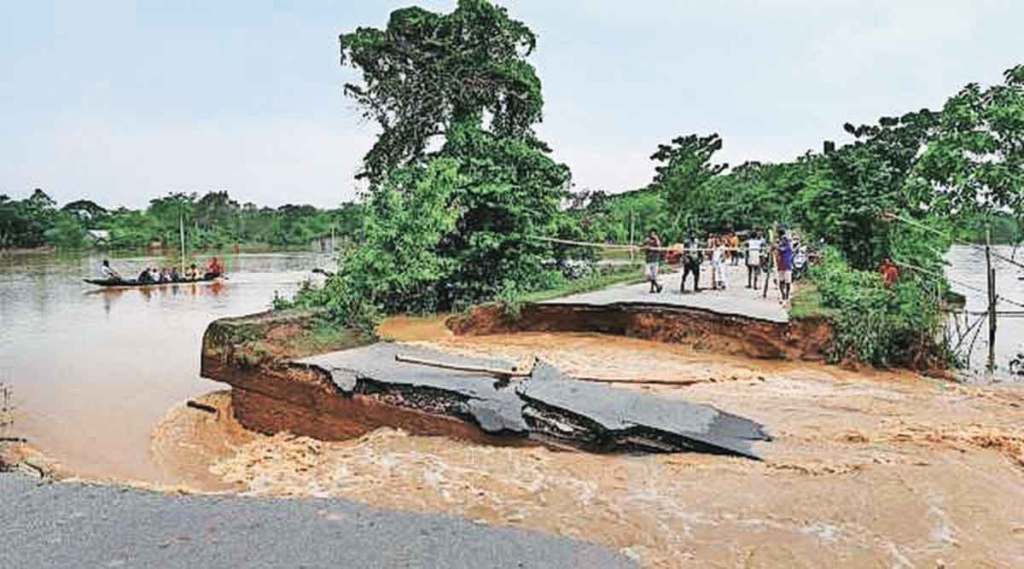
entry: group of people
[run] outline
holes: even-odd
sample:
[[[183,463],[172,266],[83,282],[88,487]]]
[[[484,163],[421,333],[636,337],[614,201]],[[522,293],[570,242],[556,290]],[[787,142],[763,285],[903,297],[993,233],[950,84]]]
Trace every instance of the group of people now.
[[[174,267],[159,268],[155,267],[146,267],[141,271],[133,282],[141,284],[157,284],[193,281],[203,279],[211,279],[221,276],[224,272],[224,268],[217,257],[213,257],[204,271],[201,271],[194,262],[182,272]],[[104,259],[99,269],[100,277],[106,280],[126,282],[120,274],[110,266],[109,260]]]
[[[738,266],[743,259],[747,269],[747,288],[759,289],[760,275],[772,269],[773,260],[780,292],[783,303],[789,299],[792,285],[792,275],[795,252],[793,243],[785,229],[780,229],[776,240],[766,240],[760,231],[752,231],[743,242],[735,232],[710,235],[706,241],[699,240],[693,232],[688,233],[682,244],[667,248],[663,247],[659,235],[652,229],[643,245],[645,252],[645,275],[650,284],[650,293],[660,293],[664,287],[657,279],[663,253],[667,253],[668,261],[681,263],[683,270],[679,291],[685,294],[687,282],[692,274],[694,292],[701,292],[700,279],[701,266],[706,259],[710,261],[711,271],[711,289],[723,290],[729,287],[726,265]]]

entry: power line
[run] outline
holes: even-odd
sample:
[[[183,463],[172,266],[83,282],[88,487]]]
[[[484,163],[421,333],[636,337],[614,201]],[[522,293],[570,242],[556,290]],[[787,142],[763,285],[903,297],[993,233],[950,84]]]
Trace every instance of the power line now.
[[[987,291],[981,288],[949,277],[932,271],[903,262],[893,260],[894,263],[905,268],[912,270],[938,278],[943,278],[954,284],[978,292],[987,293]],[[1024,303],[998,295],[996,295],[996,299],[1019,307],[1024,308]]]
[[[928,226],[915,220],[896,214],[891,214],[891,217],[898,220],[913,226],[935,233],[944,237],[949,238],[947,234],[937,229]],[[1020,268],[1024,268],[1024,264],[1018,262],[1011,258],[994,251],[990,251],[991,255]],[[953,238],[953,243],[970,247],[979,250],[985,250],[983,246]]]

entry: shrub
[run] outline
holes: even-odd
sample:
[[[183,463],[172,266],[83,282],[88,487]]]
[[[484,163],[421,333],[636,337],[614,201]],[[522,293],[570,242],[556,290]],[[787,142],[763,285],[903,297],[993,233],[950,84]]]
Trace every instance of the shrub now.
[[[940,310],[935,298],[938,283],[905,273],[892,287],[886,287],[879,273],[851,268],[834,248],[826,252],[821,263],[812,269],[811,277],[820,294],[822,304],[830,310],[835,333],[829,355],[833,361],[853,359],[879,366],[894,365],[920,366],[931,363],[941,351],[936,341],[942,323]]]

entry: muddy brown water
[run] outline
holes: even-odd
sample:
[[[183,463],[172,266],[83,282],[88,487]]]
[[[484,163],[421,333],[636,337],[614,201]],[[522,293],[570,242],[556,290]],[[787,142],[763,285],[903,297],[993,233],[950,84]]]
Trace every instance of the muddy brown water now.
[[[304,253],[235,255],[226,258],[230,278],[222,283],[167,286],[144,289],[99,289],[80,280],[94,276],[100,257],[61,258],[49,255],[0,257],[0,380],[11,387],[17,407],[13,431],[72,471],[85,477],[109,477],[162,483],[175,482],[149,458],[149,435],[169,408],[189,398],[218,388],[218,384],[199,377],[199,348],[206,325],[216,318],[251,313],[269,308],[275,293],[289,294],[319,266],[330,266],[329,257]],[[165,266],[172,262],[158,257],[115,258],[113,265],[125,275],[134,275],[146,266]]]
[[[268,308],[275,293],[289,294],[317,267],[330,267],[329,257],[308,253],[280,253],[231,256],[226,258],[232,277],[221,285],[186,285],[150,289],[102,290],[83,283],[80,278],[94,275],[100,256],[63,258],[50,255],[0,256],[0,381],[12,387],[18,411],[15,432],[81,475],[174,482],[149,456],[148,445],[152,430],[170,407],[220,386],[198,376],[200,338],[207,324],[218,317],[246,314]],[[441,340],[451,337],[440,318],[397,317],[384,324],[381,335],[406,341]],[[956,247],[951,252],[951,277],[975,285],[984,285],[983,258],[978,250]],[[1024,318],[1000,320],[997,360],[1004,370],[1024,337]],[[614,369],[622,375],[642,367],[655,373],[663,363],[658,353],[644,353],[594,366],[598,370]],[[1000,294],[1024,299],[1024,285],[1011,265],[997,261]],[[124,257],[113,262],[124,274],[134,274],[144,266],[165,265],[171,261],[157,257]],[[546,340],[566,354],[573,354],[575,338],[567,334]],[[985,304],[979,293],[961,288],[968,295],[968,309],[980,309]],[[976,364],[985,352],[984,333],[973,353]],[[1010,248],[999,248],[1000,253],[1012,255]],[[651,348],[671,352],[674,346]]]

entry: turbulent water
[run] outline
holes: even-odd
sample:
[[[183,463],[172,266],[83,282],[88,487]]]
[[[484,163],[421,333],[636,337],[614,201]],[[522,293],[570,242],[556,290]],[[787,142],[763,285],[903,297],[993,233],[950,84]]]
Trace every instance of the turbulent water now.
[[[218,317],[250,313],[268,308],[275,293],[289,294],[317,267],[328,266],[332,260],[320,254],[290,253],[231,256],[227,260],[231,278],[221,284],[184,285],[150,289],[101,290],[81,282],[83,277],[94,276],[99,257],[0,256],[0,381],[12,386],[18,410],[14,434],[27,437],[34,446],[81,475],[163,482],[175,482],[149,455],[150,433],[172,406],[221,386],[198,376],[200,341],[207,324]],[[957,281],[984,289],[984,257],[976,250],[956,247],[950,254],[950,276]],[[382,335],[404,340],[431,340],[446,335],[439,320],[395,319],[382,329]],[[1024,318],[1001,318],[997,346],[998,364],[1004,370],[1024,339]],[[1024,282],[1017,280],[1018,270],[1004,262],[997,262],[999,294],[1024,300]],[[156,257],[119,258],[113,264],[125,274],[136,274],[142,267],[169,263]],[[983,310],[984,296],[970,288],[956,286],[969,297],[968,310]],[[987,334],[982,332],[972,353],[975,364],[983,363]],[[568,349],[575,340],[568,337],[561,340]],[[656,353],[648,361],[659,361]]]
[[[222,283],[181,285],[140,289],[103,290],[83,282],[83,277],[94,277],[100,259],[95,257],[16,256],[0,257],[0,381],[11,386],[17,407],[14,432],[76,473],[86,476],[111,477],[159,482],[167,481],[148,455],[150,433],[169,408],[193,396],[216,389],[218,384],[199,378],[199,352],[202,335],[208,323],[217,318],[269,309],[274,293],[289,294],[309,275],[311,269],[331,263],[326,256],[302,253],[237,255],[226,258],[230,278]],[[134,275],[146,266],[166,265],[171,262],[153,256],[115,259],[113,265],[125,275]]]
[[[60,260],[50,257],[0,258],[0,381],[13,385],[18,406],[16,432],[72,472],[90,478],[129,480],[201,490],[235,489],[258,495],[344,497],[380,507],[447,514],[602,543],[652,567],[676,567],[687,561],[718,566],[1021,566],[1024,556],[1019,506],[1024,496],[1024,391],[1015,386],[958,386],[905,373],[844,369],[811,362],[755,360],[700,351],[691,347],[595,334],[534,333],[452,338],[436,319],[399,318],[386,323],[380,333],[404,341],[424,341],[439,349],[526,362],[538,356],[575,375],[696,380],[687,387],[655,385],[620,386],[715,406],[765,423],[776,440],[759,445],[766,462],[697,454],[631,456],[558,452],[543,448],[486,446],[439,437],[416,437],[386,428],[352,440],[329,443],[288,435],[263,436],[248,431],[232,420],[230,399],[217,384],[198,378],[200,339],[207,324],[215,318],[268,308],[275,291],[286,295],[326,258],[309,254],[242,256],[228,260],[232,278],[221,285],[193,285],[155,290],[96,291],[81,282],[99,259]],[[950,277],[967,285],[968,310],[981,310],[985,303],[971,287],[984,286],[983,258],[974,250],[952,250]],[[998,361],[1004,367],[1021,342],[1021,320],[1005,318],[999,324]],[[1000,265],[998,293],[1010,298],[1024,298],[1015,270]],[[193,396],[221,411],[213,415],[180,405]],[[157,259],[118,259],[117,266],[130,273]],[[974,358],[986,351],[980,339]]]

